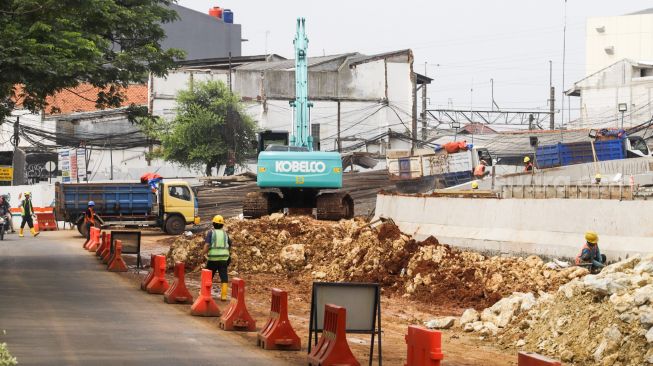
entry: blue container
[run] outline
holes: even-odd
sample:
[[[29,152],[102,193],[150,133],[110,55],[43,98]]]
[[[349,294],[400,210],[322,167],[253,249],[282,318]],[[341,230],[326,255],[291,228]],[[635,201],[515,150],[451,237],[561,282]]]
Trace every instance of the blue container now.
[[[223,19],[225,23],[233,24],[234,19],[234,15],[232,11],[229,9],[224,9],[222,15],[222,19]]]
[[[462,172],[444,173],[444,181],[445,187],[450,187],[458,185],[472,181],[473,176],[471,171],[460,171]]]
[[[148,215],[151,211],[153,203],[153,194],[150,187],[146,184],[136,183],[97,183],[85,184],[61,184],[61,189],[64,209],[70,216],[75,217],[84,213],[87,207],[88,201],[93,200],[96,204],[95,210],[101,217],[122,216],[135,216]]]
[[[540,146],[537,148],[536,155],[536,161],[538,168],[548,168],[558,166],[560,165],[560,151],[559,144],[555,144],[557,145]]]

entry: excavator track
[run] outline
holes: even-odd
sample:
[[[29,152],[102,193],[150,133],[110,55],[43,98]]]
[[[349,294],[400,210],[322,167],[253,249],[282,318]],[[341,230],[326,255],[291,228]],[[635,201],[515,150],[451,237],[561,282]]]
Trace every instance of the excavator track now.
[[[353,200],[349,194],[345,192],[336,192],[332,193],[322,193],[317,198],[317,220],[336,220],[353,218],[354,214],[354,204]]]
[[[278,194],[274,192],[249,192],[246,196],[243,202],[243,216],[247,218],[259,218],[270,214],[279,210],[279,204],[281,200]]]

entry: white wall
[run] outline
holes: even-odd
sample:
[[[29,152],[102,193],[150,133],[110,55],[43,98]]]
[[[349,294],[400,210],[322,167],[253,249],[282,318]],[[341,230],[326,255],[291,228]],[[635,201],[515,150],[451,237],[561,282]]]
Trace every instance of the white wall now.
[[[588,77],[575,84],[581,91],[581,109],[579,119],[573,127],[580,128],[621,127],[622,114],[617,110],[620,103],[627,103],[627,110],[624,114],[624,128],[635,126],[649,120],[653,114],[653,76],[641,77],[638,65],[634,64],[627,60],[623,60]]]
[[[628,58],[640,61],[653,61],[653,14],[642,14],[640,15],[632,15],[588,18],[586,25],[586,76],[624,58]],[[613,47],[614,51],[612,55],[605,52],[605,47]],[[604,27],[604,32],[596,31],[600,27]]]
[[[600,251],[608,255],[609,260],[614,260],[638,253],[653,254],[653,239],[649,222],[653,211],[653,205],[648,201],[631,201],[576,199],[478,199],[398,196],[378,194],[375,215],[393,219],[404,233],[415,235],[419,241],[433,234],[441,243],[497,253],[520,253],[572,258],[577,255],[584,241],[583,234],[588,230],[598,231]]]

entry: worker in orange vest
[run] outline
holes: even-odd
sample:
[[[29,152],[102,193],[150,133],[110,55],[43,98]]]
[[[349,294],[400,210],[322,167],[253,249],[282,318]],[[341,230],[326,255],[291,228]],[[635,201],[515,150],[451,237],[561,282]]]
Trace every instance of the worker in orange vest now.
[[[95,211],[94,213],[95,202],[93,201],[89,201],[87,210],[85,211],[84,218],[84,223],[86,231],[86,239],[90,241],[90,237],[91,227],[95,227]]]
[[[605,266],[606,260],[606,256],[601,254],[598,245],[598,236],[596,232],[592,231],[585,232],[585,240],[586,242],[583,246],[580,253],[576,257],[575,261],[576,265],[585,267],[589,269],[591,273],[598,273]]]
[[[486,170],[487,161],[481,159],[478,165],[475,167],[473,176],[478,179],[482,179],[485,175],[490,174]]]

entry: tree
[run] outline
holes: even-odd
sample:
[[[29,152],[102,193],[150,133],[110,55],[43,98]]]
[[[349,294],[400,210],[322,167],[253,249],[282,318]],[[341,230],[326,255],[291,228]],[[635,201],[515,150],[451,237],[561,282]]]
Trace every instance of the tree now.
[[[11,113],[17,101],[25,108],[33,112],[46,109],[46,96],[85,83],[101,88],[95,101],[99,108],[119,106],[123,100],[122,89],[130,83],[145,82],[148,72],[161,77],[174,65],[175,59],[184,57],[183,51],[173,49],[163,50],[159,43],[166,35],[159,24],[174,21],[177,17],[176,12],[168,7],[174,0],[7,0],[0,2],[0,120]]]
[[[211,175],[212,167],[227,163],[231,160],[236,164],[242,164],[247,157],[251,156],[254,149],[251,143],[255,138],[256,123],[249,116],[245,114],[239,96],[231,92],[222,81],[208,81],[193,84],[190,89],[179,92],[176,99],[177,105],[177,115],[171,122],[166,122],[161,119],[146,119],[142,120],[143,129],[149,136],[161,142],[161,147],[156,154],[167,161],[178,163],[188,167],[196,167],[205,166],[207,176]]]

